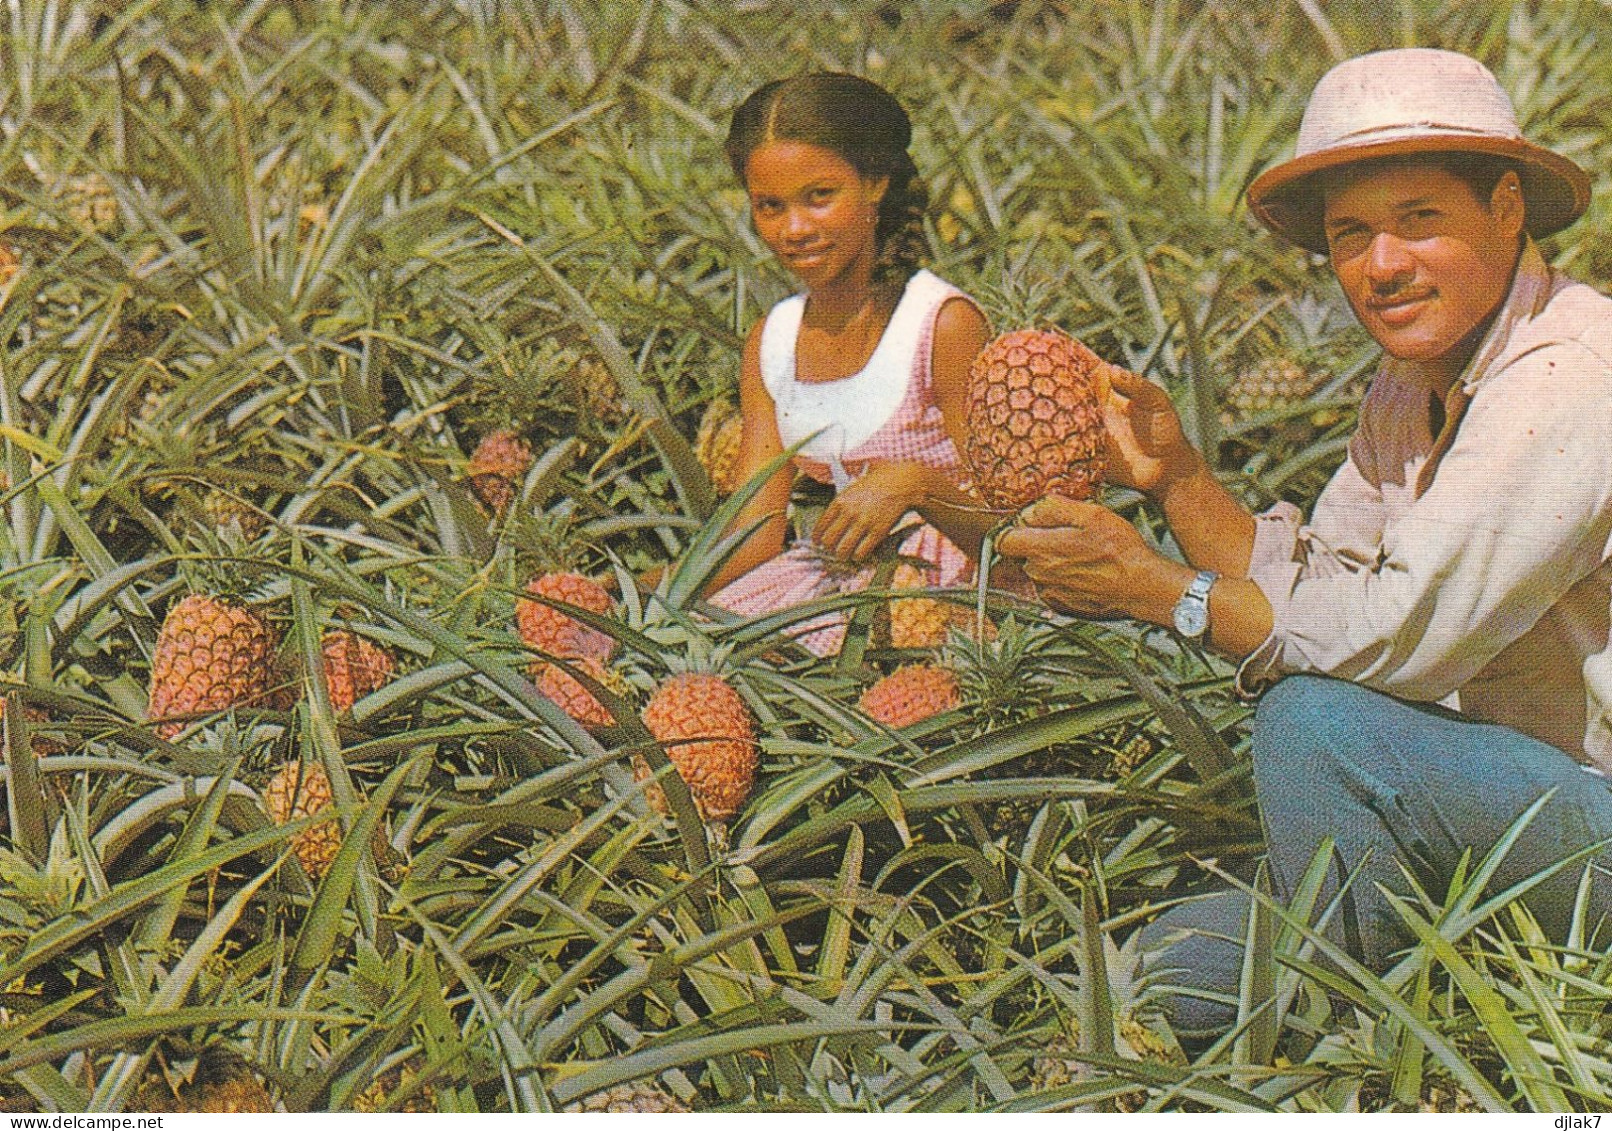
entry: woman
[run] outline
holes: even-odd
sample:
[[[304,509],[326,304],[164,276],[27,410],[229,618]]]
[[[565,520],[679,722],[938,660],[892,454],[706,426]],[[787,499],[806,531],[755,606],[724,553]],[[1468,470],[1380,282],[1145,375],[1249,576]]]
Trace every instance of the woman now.
[[[991,522],[968,492],[961,460],[968,367],[988,338],[987,322],[973,299],[919,266],[927,192],[907,151],[912,125],[898,102],[878,85],[852,75],[823,72],[770,83],[753,93],[735,112],[726,144],[729,160],[747,190],[755,231],[805,288],[777,305],[748,335],[741,370],[741,474],[747,480],[788,447],[804,442],[793,462],[771,477],[738,515],[735,529],[762,523],[711,581],[712,603],[742,615],[758,615],[866,587],[874,571],[869,563],[898,531],[902,556],[925,561],[925,584],[947,586],[966,582],[973,565],[962,547],[975,551]],[[795,469],[837,490],[808,539],[786,549],[791,484]],[[792,629],[802,644],[819,657],[837,653],[849,615],[842,611],[809,619]]]

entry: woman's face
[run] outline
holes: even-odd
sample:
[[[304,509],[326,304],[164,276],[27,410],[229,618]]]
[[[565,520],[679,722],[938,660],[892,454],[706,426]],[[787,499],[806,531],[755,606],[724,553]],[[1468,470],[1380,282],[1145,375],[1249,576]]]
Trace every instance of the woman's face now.
[[[877,250],[875,236],[879,204],[889,183],[886,177],[867,179],[834,151],[800,141],[768,141],[752,152],[745,166],[745,180],[755,230],[786,267],[812,290],[847,280],[870,281]]]

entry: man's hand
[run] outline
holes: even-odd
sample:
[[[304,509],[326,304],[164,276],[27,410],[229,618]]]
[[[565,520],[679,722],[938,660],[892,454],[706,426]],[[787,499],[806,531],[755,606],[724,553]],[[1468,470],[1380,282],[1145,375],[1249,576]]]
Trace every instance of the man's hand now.
[[[1140,376],[1118,366],[1106,364],[1096,372],[1108,437],[1106,477],[1112,482],[1134,488],[1152,496],[1170,477],[1189,471],[1198,460],[1184,433],[1178,414],[1165,390]]]
[[[1089,619],[1132,617],[1149,620],[1161,598],[1168,599],[1182,572],[1190,579],[1191,571],[1154,553],[1129,522],[1100,506],[1053,495],[1032,504],[1021,514],[1022,525],[1005,532],[997,543],[1002,556],[1023,560],[1022,568],[1046,603],[1058,611]]]
[[[907,462],[881,462],[873,465],[858,479],[839,490],[814,527],[812,540],[821,552],[844,561],[861,562],[873,554],[905,513],[915,509],[921,501],[922,466]]]

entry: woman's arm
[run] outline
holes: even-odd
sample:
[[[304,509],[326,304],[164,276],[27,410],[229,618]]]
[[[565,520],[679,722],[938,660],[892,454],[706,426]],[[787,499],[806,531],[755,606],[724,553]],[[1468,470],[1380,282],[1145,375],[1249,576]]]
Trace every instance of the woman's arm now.
[[[740,530],[761,519],[766,519],[711,578],[703,592],[709,595],[783,551],[787,539],[788,525],[787,513],[794,471],[787,463],[756,492],[741,510],[729,530]],[[763,321],[757,322],[746,339],[741,365],[740,386],[742,437],[738,460],[739,477],[745,483],[784,450],[777,428],[775,405],[762,380],[760,366],[760,343]]]

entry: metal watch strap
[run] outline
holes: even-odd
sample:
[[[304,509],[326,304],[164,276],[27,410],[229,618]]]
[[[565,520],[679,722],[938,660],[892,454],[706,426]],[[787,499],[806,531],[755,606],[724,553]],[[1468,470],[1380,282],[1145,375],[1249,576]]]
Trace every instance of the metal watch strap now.
[[[1207,632],[1209,607],[1208,599],[1211,588],[1220,575],[1214,570],[1203,570],[1197,574],[1178,600],[1173,612],[1174,627],[1182,636],[1193,639],[1201,638]]]

